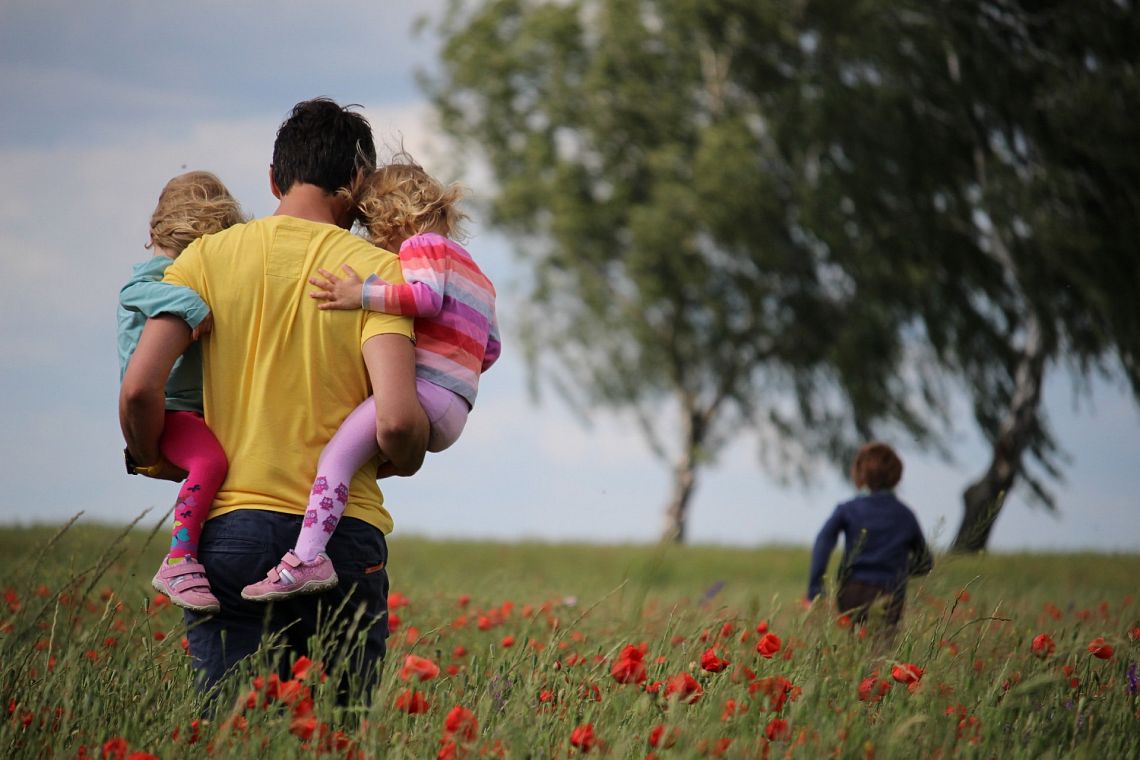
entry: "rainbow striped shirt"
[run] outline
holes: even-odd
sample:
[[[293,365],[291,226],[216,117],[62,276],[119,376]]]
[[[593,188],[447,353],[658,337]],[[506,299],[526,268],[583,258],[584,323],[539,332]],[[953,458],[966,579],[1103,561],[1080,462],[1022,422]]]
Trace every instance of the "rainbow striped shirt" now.
[[[495,314],[495,289],[468,253],[458,244],[436,233],[425,233],[406,239],[400,248],[399,258],[406,284],[390,284],[372,273],[363,285],[362,304],[364,309],[415,318],[416,376],[459,394],[473,407],[478,388],[479,376],[497,360],[501,351],[498,323]]]

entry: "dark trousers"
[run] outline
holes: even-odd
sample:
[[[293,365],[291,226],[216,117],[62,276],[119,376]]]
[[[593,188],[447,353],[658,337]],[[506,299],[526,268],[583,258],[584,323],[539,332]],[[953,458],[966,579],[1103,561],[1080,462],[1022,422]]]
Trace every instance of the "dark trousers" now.
[[[883,621],[890,630],[896,628],[901,618],[905,600],[905,586],[897,589],[893,589],[852,579],[848,579],[841,584],[837,596],[837,602],[840,613],[849,615],[854,623],[862,623],[866,621],[871,608],[879,599],[884,599]]]
[[[298,656],[309,655],[313,637],[320,632],[325,638],[319,655],[327,672],[341,672],[338,699],[342,704],[367,695],[379,676],[379,665],[386,651],[388,578],[386,541],[381,531],[358,519],[342,518],[326,548],[339,578],[339,586],[319,594],[303,595],[272,603],[247,601],[240,596],[243,586],[263,578],[295,544],[302,521],[302,516],[245,508],[209,520],[203,530],[197,556],[205,568],[213,591],[221,604],[221,613],[211,616],[185,612],[190,653],[200,689],[209,690],[244,659],[256,652],[268,636],[277,636],[284,650],[277,664],[280,678],[291,678],[290,664]]]

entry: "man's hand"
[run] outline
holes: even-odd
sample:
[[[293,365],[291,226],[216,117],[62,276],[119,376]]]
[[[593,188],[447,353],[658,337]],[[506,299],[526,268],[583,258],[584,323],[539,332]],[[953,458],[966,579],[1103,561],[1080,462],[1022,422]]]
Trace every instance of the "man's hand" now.
[[[310,292],[312,298],[324,302],[317,306],[323,310],[336,309],[345,310],[361,308],[363,282],[354,270],[346,264],[341,266],[346,275],[341,279],[324,268],[318,268],[318,272],[327,279],[323,280],[313,277],[309,278],[309,282],[322,290]]]
[[[149,478],[165,480],[176,482],[181,482],[186,479],[188,472],[168,461],[165,457],[160,454],[156,463],[148,466],[136,466],[135,473]]]
[[[419,468],[398,468],[391,460],[387,460],[380,463],[377,470],[376,479],[381,480],[390,477],[407,477],[416,474]]]
[[[212,312],[210,312],[191,331],[191,341],[197,341],[212,332],[214,322]]]

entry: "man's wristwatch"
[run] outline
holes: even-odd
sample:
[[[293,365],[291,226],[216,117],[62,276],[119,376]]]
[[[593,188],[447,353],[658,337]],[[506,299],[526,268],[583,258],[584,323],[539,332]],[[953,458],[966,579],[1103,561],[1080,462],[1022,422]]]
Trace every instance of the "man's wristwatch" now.
[[[126,471],[132,475],[141,475],[149,477],[155,477],[161,469],[160,461],[151,465],[145,466],[138,465],[133,458],[128,449],[124,449]]]

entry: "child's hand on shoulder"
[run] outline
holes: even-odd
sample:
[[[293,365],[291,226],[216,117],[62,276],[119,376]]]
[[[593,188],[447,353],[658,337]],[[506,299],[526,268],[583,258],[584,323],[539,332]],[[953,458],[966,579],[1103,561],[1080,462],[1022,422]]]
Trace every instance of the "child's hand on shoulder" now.
[[[362,305],[362,280],[352,268],[347,265],[341,265],[345,273],[341,278],[322,268],[318,268],[318,272],[326,279],[322,280],[316,277],[310,277],[309,282],[321,290],[310,292],[311,298],[324,302],[319,304],[318,308],[323,310],[334,309],[359,309]]]
[[[199,322],[197,326],[192,329],[191,336],[192,341],[197,341],[212,332],[214,321],[211,311]]]

